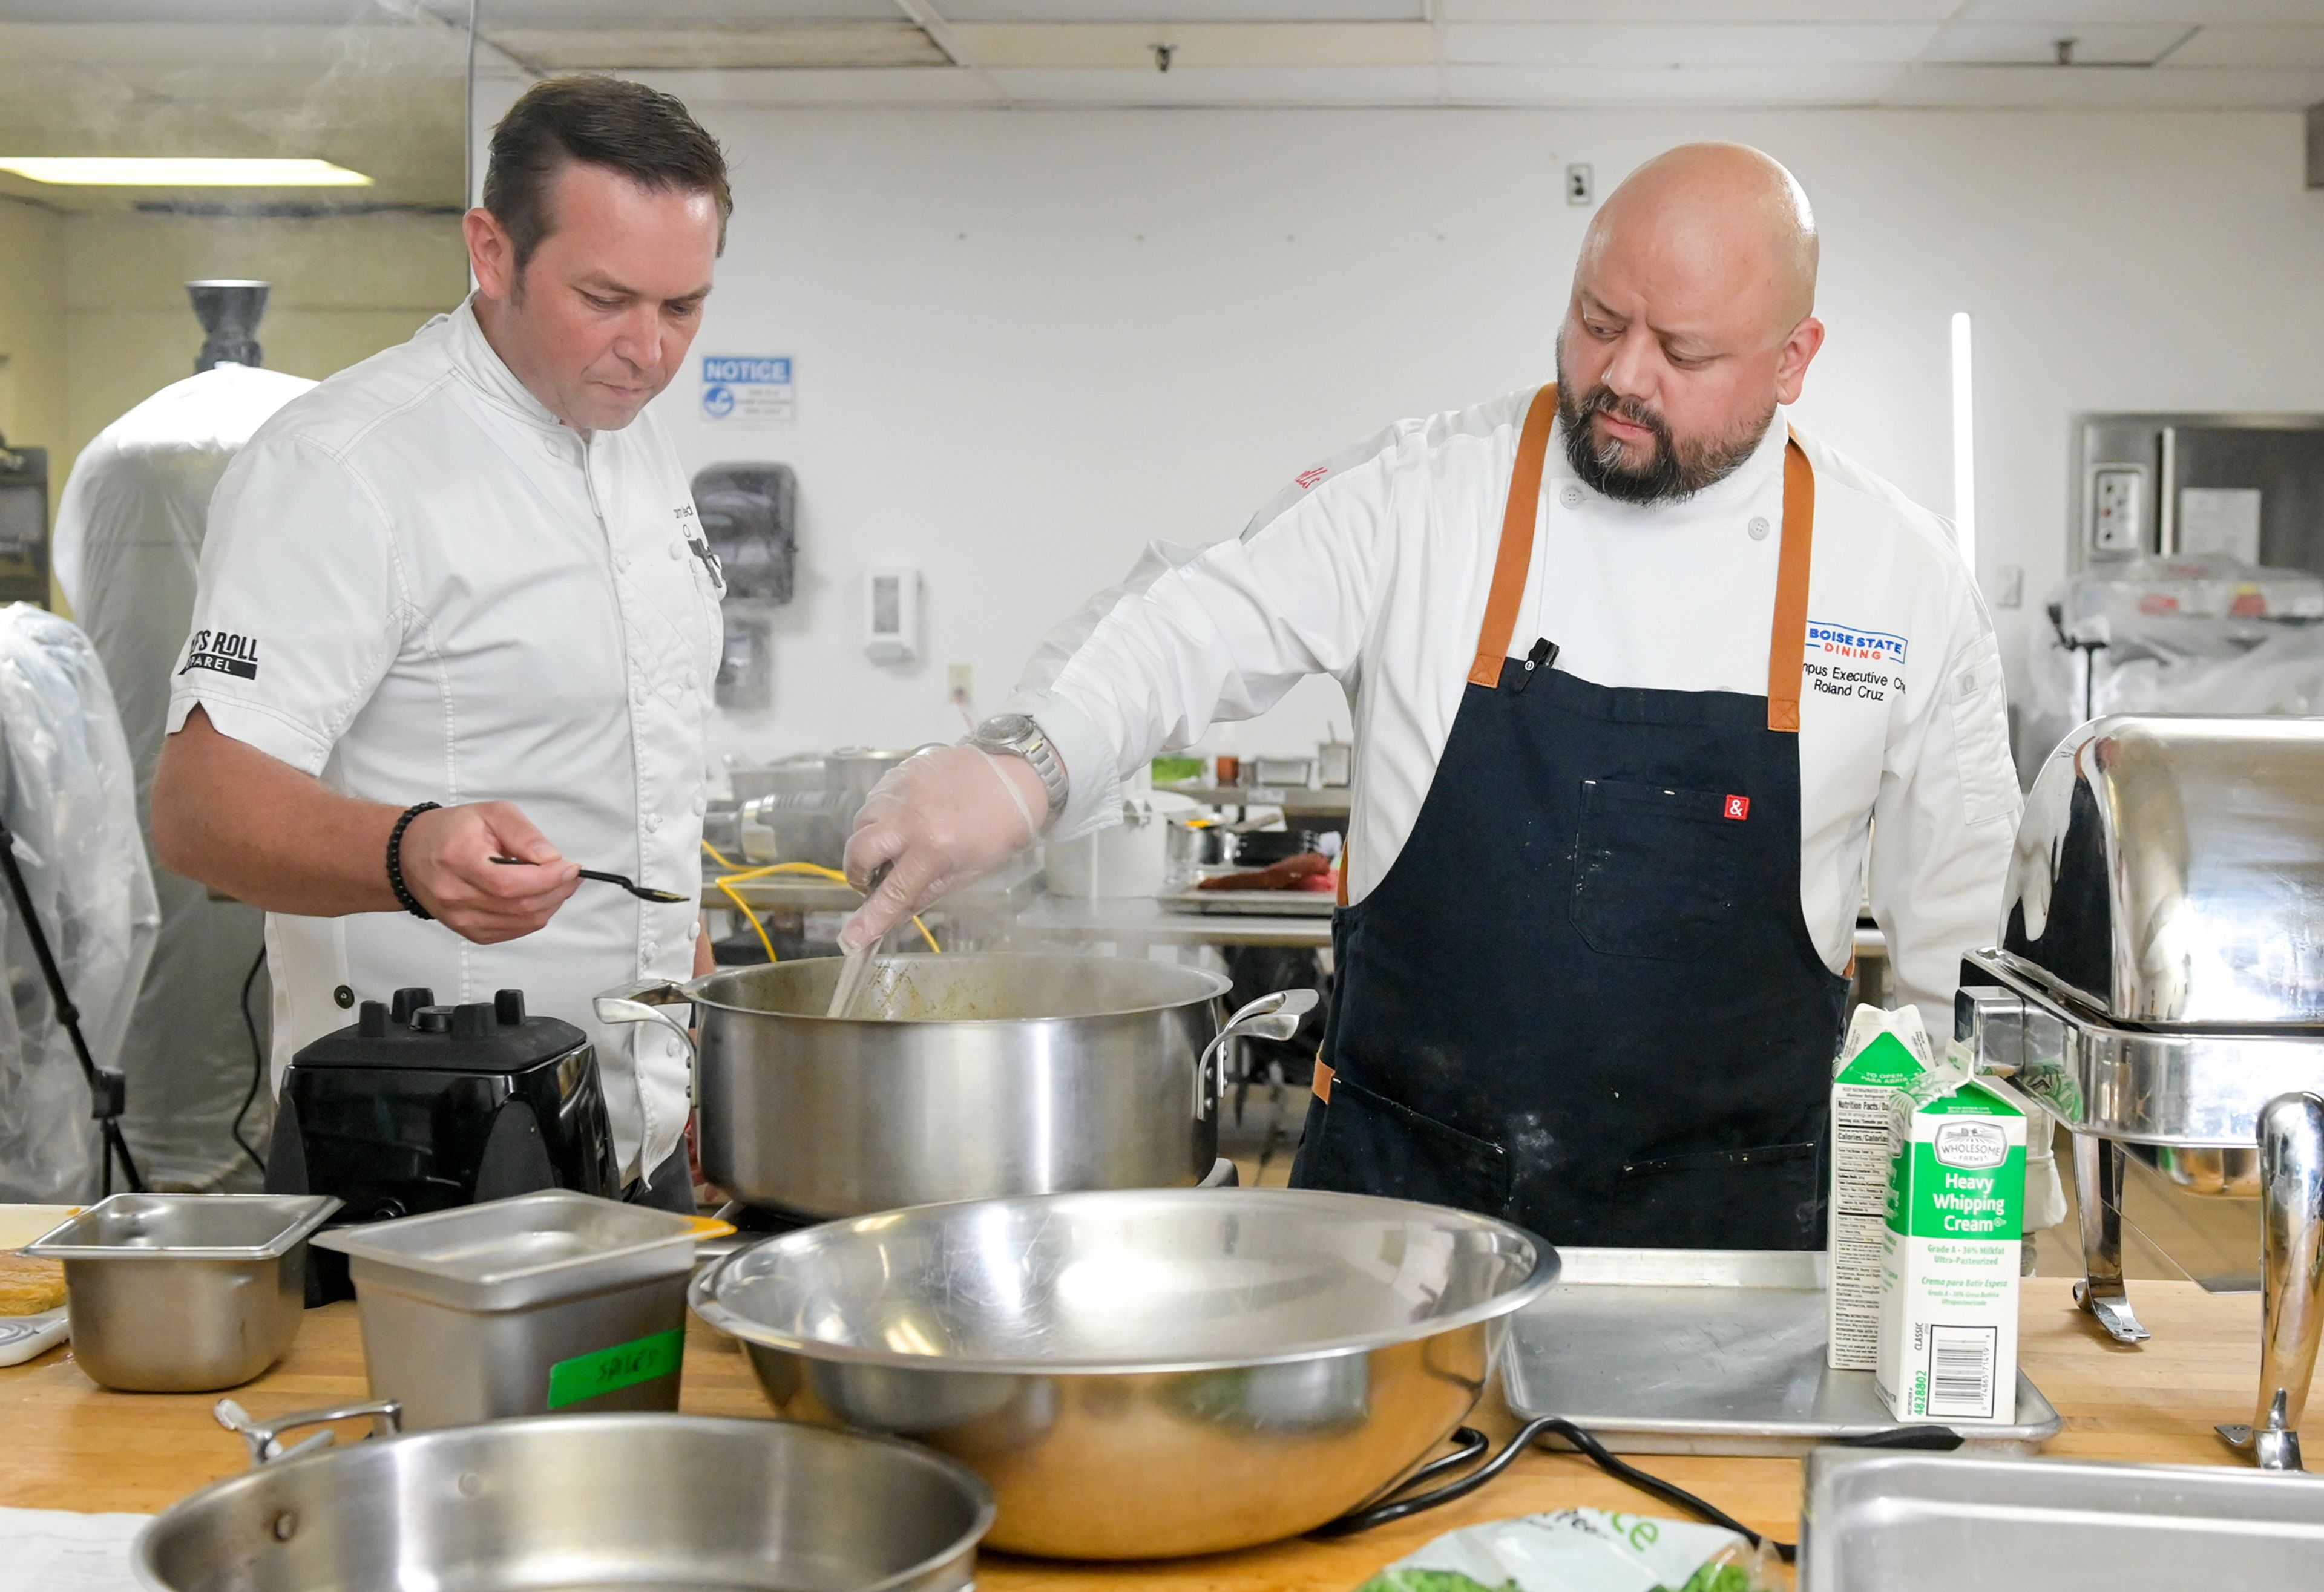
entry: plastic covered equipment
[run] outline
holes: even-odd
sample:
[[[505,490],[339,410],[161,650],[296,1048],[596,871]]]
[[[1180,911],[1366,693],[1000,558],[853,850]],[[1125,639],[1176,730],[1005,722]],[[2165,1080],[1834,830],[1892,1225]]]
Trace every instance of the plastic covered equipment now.
[[[117,1065],[134,998],[152,950],[160,916],[142,842],[129,755],[110,689],[89,640],[69,621],[26,604],[0,607],[0,738],[5,738],[5,775],[0,813],[15,836],[15,855],[97,1066]],[[0,896],[9,999],[0,1001],[0,1201],[64,1203],[91,1200],[99,1185],[98,1135],[88,1088],[13,899]]]
[[[2021,780],[2029,784],[2043,759],[2068,732],[2090,718],[2113,713],[2314,713],[2324,711],[2324,579],[2310,572],[2249,566],[2221,553],[2133,559],[2089,568],[2062,586],[2052,605],[2054,621],[2033,644],[2015,752]]]
[[[163,921],[122,1055],[129,1090],[124,1127],[141,1168],[156,1187],[188,1190],[258,1186],[258,1170],[232,1136],[257,1065],[240,998],[263,945],[263,915],[244,904],[210,899],[203,887],[162,870],[152,860],[146,824],[153,770],[165,732],[171,675],[189,632],[210,496],[227,465],[266,419],[316,383],[282,373],[226,363],[161,390],[113,422],[78,456],[58,508],[55,548],[57,580],[88,636],[113,686],[134,772],[141,851],[151,866]],[[263,1151],[272,1104],[263,1090],[243,1124],[243,1137]],[[263,982],[251,1002],[262,1014],[268,1001]]]

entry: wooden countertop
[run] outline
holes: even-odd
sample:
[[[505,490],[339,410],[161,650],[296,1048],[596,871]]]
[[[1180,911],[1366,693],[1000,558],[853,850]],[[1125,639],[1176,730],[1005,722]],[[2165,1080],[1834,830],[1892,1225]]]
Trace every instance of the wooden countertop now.
[[[2064,1430],[2044,1450],[2049,1456],[2197,1464],[2243,1464],[2211,1432],[2214,1422],[2250,1419],[2257,1374],[2258,1296],[2206,1294],[2190,1283],[2138,1283],[2133,1302],[2155,1337],[2141,1348],[2115,1345],[2072,1304],[2067,1279],[2028,1280],[2022,1314],[2022,1366],[2066,1417]],[[96,1388],[73,1364],[68,1345],[0,1376],[0,1505],[155,1513],[196,1487],[244,1468],[242,1442],[216,1425],[209,1412],[219,1394],[118,1394]],[[1671,1513],[1573,1455],[1535,1450],[1470,1498],[1343,1542],[1291,1542],[1197,1560],[1121,1566],[1053,1563],[987,1554],[979,1567],[982,1592],[1139,1587],[1194,1592],[1349,1592],[1381,1565],[1456,1525],[1577,1505]],[[366,1391],[353,1304],[310,1311],[292,1351],[272,1372],[232,1394],[262,1418],[362,1397]],[[1787,1541],[1796,1535],[1801,1477],[1796,1460],[1652,1456],[1641,1465]],[[734,1343],[691,1320],[681,1408],[701,1413],[761,1415],[768,1411]],[[1489,1409],[1482,1423],[1508,1431],[1507,1414]]]

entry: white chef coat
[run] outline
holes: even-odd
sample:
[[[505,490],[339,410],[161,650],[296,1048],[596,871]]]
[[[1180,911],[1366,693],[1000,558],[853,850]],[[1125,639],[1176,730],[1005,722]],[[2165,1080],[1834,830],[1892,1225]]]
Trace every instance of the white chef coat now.
[[[229,463],[269,417],[317,383],[282,373],[223,363],[153,393],[105,428],[78,456],[58,505],[54,542],[55,574],[110,679],[132,759],[142,831],[150,855],[149,799],[178,666],[196,600],[197,566],[213,491]],[[198,1190],[254,1185],[255,1174],[232,1136],[239,1118],[251,1143],[263,1145],[266,1111],[243,1112],[255,1061],[242,1007],[243,989],[263,938],[263,916],[239,903],[212,900],[201,885],[152,866],[161,924],[121,1053],[127,1102],[123,1125],[143,1175],[157,1187]]]
[[[1120,809],[1120,780],[1163,749],[1190,744],[1212,722],[1259,714],[1306,674],[1331,673],[1348,691],[1357,734],[1348,892],[1360,901],[1388,874],[1412,831],[1452,726],[1480,633],[1528,389],[1474,409],[1401,423],[1303,473],[1235,538],[1194,553],[1157,546],[1130,577],[1051,634],[1008,707],[1036,716],[1066,763],[1072,789],[1055,833],[1065,839],[1107,824]],[[1833,449],[1803,435],[1816,489],[1800,741],[1803,916],[1830,970],[1847,968],[1869,864],[1869,905],[1886,936],[1895,983],[1935,1033],[1950,1033],[1960,953],[1995,938],[2020,796],[2008,751],[2001,668],[1989,620],[1945,523]],[[1554,436],[1545,473],[1526,596],[1508,648],[1521,658],[1543,637],[1559,647],[1554,667],[1604,686],[1764,695],[1783,511],[1783,422],[1735,473],[1685,502],[1641,508],[1606,499],[1577,480]]]
[[[502,363],[466,304],[396,346],[339,373],[278,413],[230,467],[213,502],[194,620],[170,704],[172,732],[198,703],[218,729],[356,797],[394,805],[513,801],[569,860],[693,896],[698,881],[708,704],[719,649],[718,578],[688,545],[700,535],[687,478],[654,416],[586,437],[562,426]],[[676,1035],[596,1024],[591,997],[636,979],[691,976],[698,906],[645,903],[614,887],[587,881],[540,933],[489,947],[399,911],[324,919],[270,915],[277,1076],[295,1048],[353,1019],[352,1002],[423,984],[442,1002],[486,1000],[501,987],[524,989],[531,1010],[576,1024],[595,1038],[624,1176],[652,1170],[678,1146],[687,1114],[688,1066]]]

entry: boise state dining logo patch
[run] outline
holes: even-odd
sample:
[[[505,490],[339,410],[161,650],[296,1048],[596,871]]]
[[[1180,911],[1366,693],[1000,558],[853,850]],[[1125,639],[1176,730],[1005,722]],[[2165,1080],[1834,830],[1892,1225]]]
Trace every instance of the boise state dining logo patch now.
[[[1907,641],[1894,634],[1810,620],[1806,625],[1805,649],[1803,667],[1807,686],[1819,695],[1879,703],[1886,703],[1891,693],[1902,693]]]
[[[179,672],[181,676],[195,669],[207,669],[254,680],[258,671],[256,637],[248,635],[205,629],[196,630],[189,640],[187,661]]]

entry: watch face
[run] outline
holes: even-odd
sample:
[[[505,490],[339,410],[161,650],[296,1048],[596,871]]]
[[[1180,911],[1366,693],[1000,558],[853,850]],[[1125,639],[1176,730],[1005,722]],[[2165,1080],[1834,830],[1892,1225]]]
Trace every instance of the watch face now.
[[[1013,741],[1027,738],[1035,732],[1034,721],[1026,714],[1002,714],[989,719],[978,728],[976,739],[999,742]]]

